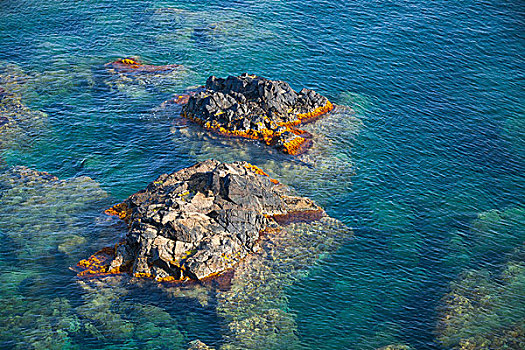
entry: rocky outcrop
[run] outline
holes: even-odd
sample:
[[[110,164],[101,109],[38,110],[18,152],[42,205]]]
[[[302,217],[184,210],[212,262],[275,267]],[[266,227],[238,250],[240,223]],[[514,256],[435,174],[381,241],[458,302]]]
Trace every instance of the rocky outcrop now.
[[[261,140],[266,144],[278,149],[287,154],[295,155],[303,153],[310,147],[312,143],[310,134],[294,127],[314,120],[333,109],[333,106],[327,98],[311,90],[305,88],[298,92],[294,91],[287,82],[279,81],[274,81],[245,73],[238,77],[230,76],[224,79],[211,76],[206,83],[205,90],[188,97],[187,102],[182,111],[183,116],[193,120],[207,129],[224,135],[238,137]]]
[[[324,211],[307,198],[290,196],[287,187],[270,178],[261,170],[245,162],[227,164],[209,160],[171,174],[162,175],[144,190],[134,194],[122,203],[108,209],[107,214],[117,215],[128,223],[126,239],[115,247],[104,250],[79,263],[81,276],[117,273],[130,271],[135,277],[149,277],[161,281],[170,281],[190,279],[199,280],[216,275],[232,267],[249,254],[259,249],[259,238],[265,233],[291,222],[316,220],[324,216]]]

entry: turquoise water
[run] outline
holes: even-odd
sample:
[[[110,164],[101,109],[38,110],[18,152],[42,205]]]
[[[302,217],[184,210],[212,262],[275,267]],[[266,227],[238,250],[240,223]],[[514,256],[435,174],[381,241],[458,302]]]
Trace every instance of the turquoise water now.
[[[399,342],[420,350],[457,347],[459,340],[444,339],[438,330],[445,296],[469,273],[482,273],[499,301],[484,327],[459,322],[458,333],[474,336],[525,328],[523,280],[524,207],[525,110],[524,97],[525,7],[522,1],[435,1],[431,2],[307,1],[4,1],[0,3],[0,62],[28,78],[15,88],[29,108],[47,113],[46,122],[20,141],[3,145],[0,151],[1,166],[25,165],[69,180],[65,190],[43,189],[0,197],[1,275],[0,348],[47,348],[52,344],[58,348],[185,348],[188,341],[198,338],[217,348],[224,343],[222,321],[211,304],[205,307],[190,299],[179,303],[145,287],[129,294],[115,289],[114,294],[125,295],[117,305],[107,302],[115,319],[107,320],[104,310],[90,309],[95,297],[80,287],[69,267],[100,248],[114,243],[124,232],[123,226],[103,216],[102,210],[144,187],[161,173],[174,171],[206,158],[252,161],[326,208],[328,213],[353,228],[354,235],[335,252],[326,256],[285,290],[286,312],[294,317],[300,349],[373,349]],[[227,143],[198,134],[199,130],[180,124],[175,115],[158,110],[161,103],[191,86],[202,84],[209,75],[223,76],[245,72],[287,81],[296,89],[308,87],[353,110],[328,127],[325,153],[314,153],[320,166],[298,168],[293,161],[253,143]],[[150,64],[180,64],[186,67],[173,76],[153,78],[149,81],[124,81],[106,71],[104,63],[133,55]],[[507,289],[502,272],[514,265],[517,282]],[[98,329],[113,328],[116,335],[85,332],[87,319]],[[76,178],[89,175],[97,184],[77,185]],[[142,322],[147,313],[157,315],[154,321]],[[34,205],[34,198],[45,198],[43,206]]]

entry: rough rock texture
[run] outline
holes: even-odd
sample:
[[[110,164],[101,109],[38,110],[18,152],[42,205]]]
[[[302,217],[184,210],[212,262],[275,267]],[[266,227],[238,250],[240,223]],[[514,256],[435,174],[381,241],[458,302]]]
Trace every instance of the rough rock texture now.
[[[135,277],[151,277],[161,281],[189,279],[199,280],[222,272],[232,267],[250,253],[259,250],[258,240],[263,232],[291,221],[309,221],[321,218],[325,213],[309,199],[287,195],[288,189],[269,177],[261,170],[245,162],[238,162],[230,164],[209,160],[171,174],[162,175],[145,189],[131,196],[125,201],[108,210],[109,214],[117,215],[128,223],[129,228],[126,240],[117,246],[114,252],[109,249],[80,262],[79,266],[86,269],[80,275],[123,272],[130,269]],[[115,258],[109,263],[112,253]]]
[[[293,127],[311,121],[332,110],[333,106],[327,98],[311,90],[305,88],[298,92],[294,91],[287,82],[279,81],[274,81],[245,73],[238,77],[230,76],[224,79],[211,76],[206,83],[205,90],[201,91],[190,97],[182,112],[184,116],[198,123],[207,129],[227,135],[261,140],[270,146],[277,148],[285,153],[294,155],[304,153],[311,145],[311,135]]]

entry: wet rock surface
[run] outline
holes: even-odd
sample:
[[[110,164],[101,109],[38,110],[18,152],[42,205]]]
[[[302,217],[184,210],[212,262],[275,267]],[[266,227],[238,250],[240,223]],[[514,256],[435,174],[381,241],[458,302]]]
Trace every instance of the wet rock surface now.
[[[143,190],[129,197],[126,201],[111,208],[107,212],[118,216],[129,224],[125,241],[117,245],[114,250],[103,251],[78,264],[83,270],[82,275],[131,271],[135,277],[150,277],[160,281],[169,281],[189,279],[198,280],[218,274],[232,267],[248,255],[260,249],[259,239],[265,232],[280,228],[280,224],[296,221],[311,221],[324,217],[324,211],[307,198],[291,196],[287,187],[270,178],[260,169],[245,162],[227,164],[212,160],[208,160],[171,174],[162,175]]]
[[[211,76],[206,83],[205,90],[197,93],[187,99],[187,104],[183,107],[182,114],[207,129],[224,135],[261,140],[266,144],[275,148],[287,154],[296,155],[306,152],[312,146],[311,135],[303,130],[298,130],[295,126],[313,121],[322,115],[332,110],[333,106],[327,98],[311,90],[305,88],[298,92],[294,91],[287,82],[275,81],[246,73],[236,77],[232,76],[224,79]]]

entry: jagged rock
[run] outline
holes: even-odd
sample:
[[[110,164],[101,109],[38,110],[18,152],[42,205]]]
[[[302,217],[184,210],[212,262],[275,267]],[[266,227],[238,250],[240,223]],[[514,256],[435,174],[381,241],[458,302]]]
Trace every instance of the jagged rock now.
[[[258,241],[262,233],[293,221],[311,221],[324,217],[324,211],[309,199],[289,196],[287,187],[270,178],[261,170],[245,162],[225,163],[209,160],[171,174],[162,175],[143,190],[134,194],[122,203],[108,210],[109,214],[117,215],[128,223],[128,233],[125,240],[112,251],[104,251],[80,262],[78,266],[85,269],[80,275],[123,272],[130,269],[135,277],[150,277],[160,281],[191,279],[198,280],[218,274],[232,267],[249,254],[259,249]],[[108,259],[113,253],[114,259]]]
[[[224,135],[261,140],[268,145],[276,148],[285,153],[295,155],[303,153],[312,145],[311,135],[304,131],[295,128],[295,126],[312,121],[333,109],[333,106],[327,98],[311,90],[305,88],[298,92],[294,91],[287,82],[275,81],[245,73],[237,77],[231,76],[225,79],[212,76],[208,78],[204,91],[198,92],[187,99],[187,103],[183,108],[182,114],[206,128]]]

